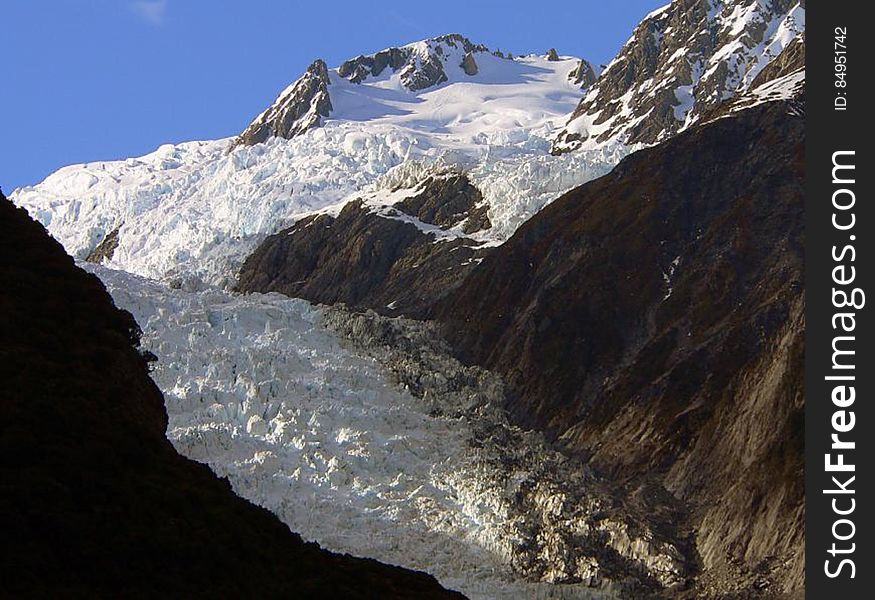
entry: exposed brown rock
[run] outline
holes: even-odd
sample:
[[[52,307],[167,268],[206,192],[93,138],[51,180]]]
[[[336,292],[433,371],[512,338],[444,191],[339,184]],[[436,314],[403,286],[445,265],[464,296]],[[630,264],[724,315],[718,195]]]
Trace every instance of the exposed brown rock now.
[[[447,77],[443,64],[443,45],[461,49],[467,54],[461,66],[469,76],[476,74],[477,70],[474,54],[489,51],[486,47],[472,42],[461,34],[448,34],[426,40],[434,45],[433,52],[424,57],[416,54],[412,47],[390,48],[371,55],[363,55],[345,62],[338,69],[339,75],[357,84],[372,76],[379,76],[387,66],[394,72],[401,72],[400,78],[403,86],[412,91],[419,91],[447,81]],[[471,55],[470,62],[467,55]]]
[[[333,304],[341,302],[357,308],[371,308],[382,314],[424,316],[435,302],[455,290],[480,253],[473,242],[464,238],[436,243],[433,235],[423,233],[414,224],[374,213],[360,202],[351,202],[345,206],[337,217],[322,215],[302,219],[292,227],[267,238],[245,262],[239,274],[237,289],[243,292],[263,292],[274,291],[320,303]],[[405,216],[399,209],[389,209],[398,217]]]
[[[390,48],[368,56],[363,55],[345,62],[337,69],[339,75],[355,83],[360,83],[369,76],[379,76],[387,66],[395,72],[403,67],[409,59],[409,53],[399,48]]]
[[[328,117],[332,109],[328,87],[330,83],[327,67],[323,60],[319,59],[311,64],[303,76],[266,111],[250,124],[247,128],[237,139],[236,145],[254,145],[265,141],[271,137],[281,137],[289,139],[321,125],[323,117]]]
[[[588,88],[596,81],[597,77],[591,64],[587,61],[580,59],[577,65],[569,74],[569,80],[576,85],[584,89]]]
[[[751,84],[751,88],[755,88],[768,82],[790,74],[797,70],[805,68],[805,51],[806,47],[804,35],[794,40],[773,60],[758,74]]]
[[[486,213],[488,206],[483,203],[482,193],[472,184],[465,175],[428,177],[423,183],[421,191],[394,205],[397,209],[426,223],[437,225],[443,229],[448,229],[464,222],[463,232],[467,234],[490,228],[491,224]]]
[[[664,488],[688,507],[702,571],[687,596],[699,598],[798,597],[803,587],[804,510],[802,469],[803,369],[802,223],[804,124],[789,102],[773,102],[703,125],[625,159],[610,174],[564,195],[522,226],[510,240],[490,254],[435,311],[447,336],[465,359],[502,374],[510,387],[509,409],[519,423],[544,430],[571,453],[583,457],[618,486]]]
[[[99,264],[112,258],[119,243],[119,233],[121,224],[107,234],[104,238],[88,255],[85,259],[88,262]]]
[[[478,66],[472,52],[466,53],[460,66],[467,75],[472,76],[476,75],[478,72]]]
[[[419,65],[414,62],[409,64],[402,69],[401,74],[401,79],[404,86],[412,91],[419,91],[446,82],[448,78],[444,70],[442,62],[439,57],[432,56],[427,59],[421,61]]]
[[[789,95],[793,98],[788,109],[799,115],[803,115],[805,107],[804,99],[805,93],[805,43],[803,35],[792,42],[771,62],[755,78],[749,90],[721,104],[702,115],[701,122],[706,123],[761,103],[767,98],[772,100]],[[790,80],[795,80],[795,88],[790,91],[781,88],[791,88]]]

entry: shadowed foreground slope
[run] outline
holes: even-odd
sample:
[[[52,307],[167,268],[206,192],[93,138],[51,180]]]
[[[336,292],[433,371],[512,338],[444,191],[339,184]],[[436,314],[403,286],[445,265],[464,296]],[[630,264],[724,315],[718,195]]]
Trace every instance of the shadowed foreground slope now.
[[[0,195],[0,379],[0,543],[5,557],[0,562],[0,595],[166,597],[425,598],[462,597],[442,589],[432,577],[368,560],[332,554],[302,540],[268,512],[234,495],[227,481],[218,479],[207,467],[179,456],[165,437],[167,420],[161,393],[148,376],[146,360],[136,351],[140,330],[129,313],[116,309],[99,279],[80,270],[43,228]]]

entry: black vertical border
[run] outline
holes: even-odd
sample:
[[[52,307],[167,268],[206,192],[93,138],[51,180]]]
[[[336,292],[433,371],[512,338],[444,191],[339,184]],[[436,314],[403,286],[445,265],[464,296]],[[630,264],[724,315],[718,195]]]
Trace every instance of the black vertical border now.
[[[830,501],[838,496],[823,494],[833,486],[831,475],[824,470],[825,454],[830,451],[834,407],[830,395],[835,384],[825,380],[832,363],[833,316],[832,291],[833,248],[851,243],[856,248],[856,280],[852,286],[875,294],[872,284],[872,255],[868,237],[875,236],[870,180],[873,174],[868,147],[863,144],[864,129],[873,127],[870,113],[875,109],[868,95],[873,34],[863,13],[872,4],[847,0],[806,2],[806,380],[806,598],[813,600],[850,600],[875,598],[875,537],[871,528],[873,461],[875,434],[872,381],[875,376],[875,356],[872,351],[873,333],[870,302],[875,302],[875,296],[865,298],[867,306],[856,312],[855,352],[856,400],[852,407],[857,421],[853,431],[841,437],[855,441],[856,449],[845,453],[845,461],[856,465],[854,485],[856,508],[848,517],[855,522],[855,537],[844,543],[833,539],[832,526],[840,517],[834,513]],[[856,225],[853,232],[837,231],[832,224],[832,192],[839,187],[832,183],[833,152],[853,149],[855,165]],[[835,28],[846,27],[847,62],[846,81],[847,111],[836,111],[833,103],[839,89],[835,84]],[[839,547],[855,543],[855,552],[844,556],[853,559],[857,572],[852,580],[847,565],[839,577],[829,578],[824,571],[827,558],[834,568],[842,557],[828,554],[834,541]],[[851,233],[857,237],[853,243],[848,239]]]

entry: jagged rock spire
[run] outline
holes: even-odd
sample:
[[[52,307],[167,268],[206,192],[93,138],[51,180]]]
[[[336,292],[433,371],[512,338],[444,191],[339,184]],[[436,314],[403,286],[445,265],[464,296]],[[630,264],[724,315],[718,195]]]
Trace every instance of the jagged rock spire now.
[[[321,119],[328,116],[332,109],[328,88],[330,81],[326,64],[322,59],[318,59],[309,66],[304,75],[282,93],[274,104],[257,118],[238,138],[238,144],[251,145],[266,141],[270,137],[277,137],[291,138],[310,129],[321,125]]]

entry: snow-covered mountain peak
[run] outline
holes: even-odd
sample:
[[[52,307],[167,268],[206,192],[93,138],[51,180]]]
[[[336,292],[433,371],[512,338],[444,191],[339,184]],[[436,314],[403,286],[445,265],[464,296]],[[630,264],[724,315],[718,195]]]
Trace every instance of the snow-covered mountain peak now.
[[[574,57],[530,54],[509,59],[453,34],[354,59],[369,73],[358,83],[351,66],[332,68],[319,59],[239,136],[222,140],[166,145],[145,156],[117,161],[103,161],[64,167],[39,184],[17,190],[10,196],[17,205],[26,207],[74,256],[84,260],[106,239],[99,254],[107,264],[145,276],[174,281],[196,278],[220,286],[232,286],[238,266],[262,239],[309,214],[358,197],[392,169],[407,163],[445,163],[463,169],[488,203],[492,228],[481,234],[485,241],[503,242],[524,220],[567,189],[608,171],[616,156],[577,156],[558,159],[549,155],[551,141],[585,92],[573,76],[586,62]],[[414,91],[407,87],[411,65],[417,68],[437,56],[447,81]],[[407,57],[392,69],[392,56],[400,53]],[[380,71],[375,61],[384,55],[389,62]]]
[[[490,226],[469,235],[488,246],[505,242],[520,225],[563,192],[605,173],[634,147],[654,143],[714,115],[727,99],[763,85],[779,55],[794,63],[792,54],[783,52],[804,28],[804,7],[790,0],[680,0],[646,17],[619,55],[588,90],[582,89],[596,74],[586,61],[552,52],[509,59],[457,35],[442,36],[355,58],[334,69],[319,59],[238,137],[216,141],[167,145],[144,157],[64,167],[39,184],[12,192],[13,202],[28,209],[77,258],[92,255],[115,267],[157,279],[202,281],[224,287],[233,286],[237,270],[260,241],[304,217],[379,191],[381,177],[406,164],[449,166],[463,174],[480,193]],[[776,90],[768,87],[739,106],[770,99],[798,88],[799,73]],[[434,84],[414,91],[409,84],[425,72],[430,60],[441,69]]]
[[[555,142],[553,150],[558,153],[620,141],[629,145],[649,145],[665,139],[701,120],[703,116],[724,102],[746,91],[760,72],[792,41],[804,32],[805,24],[804,0],[675,0],[670,4],[649,14],[639,25],[620,53],[606,68],[584,98]]]
[[[368,55],[361,55],[346,61],[336,68],[328,69],[322,60],[315,61],[299,79],[282,91],[276,101],[256,118],[238,138],[237,144],[251,145],[263,142],[270,137],[292,138],[324,124],[327,119],[361,119],[392,114],[417,113],[411,105],[422,100],[424,95],[441,87],[460,83],[509,85],[541,80],[550,74],[562,73],[566,83],[584,90],[595,79],[593,66],[585,60],[572,57],[559,57],[555,50],[542,57],[532,55],[517,59],[509,58],[459,34],[448,34],[382,50]]]

